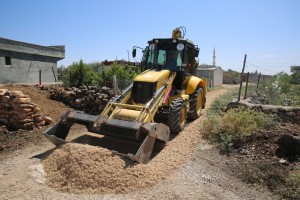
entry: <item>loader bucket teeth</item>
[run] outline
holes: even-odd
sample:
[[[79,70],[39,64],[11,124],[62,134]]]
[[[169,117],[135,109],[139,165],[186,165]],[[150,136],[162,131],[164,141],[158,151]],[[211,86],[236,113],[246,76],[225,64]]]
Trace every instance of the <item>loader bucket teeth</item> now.
[[[143,142],[138,151],[136,155],[128,154],[128,157],[140,163],[141,163],[145,164],[149,162],[151,157],[155,141],[157,139],[167,142],[169,139],[169,134],[170,132],[169,127],[163,124],[151,123],[147,123],[149,124],[145,124],[141,125],[140,129],[144,129],[144,131],[148,131],[148,135]]]
[[[129,154],[128,153],[128,157],[133,160],[138,162],[141,163],[145,164],[149,162],[150,160],[154,145],[155,141],[155,138],[151,137],[152,136],[147,136],[136,154],[137,155]]]

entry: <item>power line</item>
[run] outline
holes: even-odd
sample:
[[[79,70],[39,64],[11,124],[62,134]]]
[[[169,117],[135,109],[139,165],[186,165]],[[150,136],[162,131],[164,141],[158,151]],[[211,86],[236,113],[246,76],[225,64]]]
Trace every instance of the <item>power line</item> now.
[[[257,65],[290,65],[291,66],[295,64],[287,63],[273,62],[265,62],[261,63],[263,62],[259,62],[251,60],[249,61],[247,61],[253,63]]]
[[[255,68],[261,69],[266,71],[273,72],[270,70],[257,65],[255,65],[251,63],[247,62],[247,65],[249,65]]]

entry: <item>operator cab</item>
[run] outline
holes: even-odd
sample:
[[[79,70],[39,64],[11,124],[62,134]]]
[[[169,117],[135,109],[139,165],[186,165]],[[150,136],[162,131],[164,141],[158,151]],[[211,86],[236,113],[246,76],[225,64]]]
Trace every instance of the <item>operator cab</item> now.
[[[163,69],[167,69],[171,71],[180,71],[181,69],[183,58],[184,53],[183,48],[184,50],[184,44],[182,43],[173,43],[173,39],[155,39],[153,40],[148,42],[149,44],[148,49],[146,50],[144,58],[146,59],[145,65],[145,69],[155,69],[159,70]]]
[[[192,43],[194,42],[184,39],[178,38],[176,39],[154,39],[148,42],[149,45],[145,48],[142,61],[144,70],[150,69],[161,70],[169,70],[177,73],[174,83],[177,89],[181,90],[183,81],[187,75],[195,75],[197,64],[194,57],[198,57],[199,52],[199,48]]]
[[[199,53],[199,48],[194,45],[191,40],[179,39],[154,39],[148,42],[149,46],[145,48],[142,61],[143,61],[143,65],[144,69],[158,69],[156,70],[167,69],[173,71],[179,71],[183,70],[188,72],[190,67],[195,64],[195,57],[197,57]]]

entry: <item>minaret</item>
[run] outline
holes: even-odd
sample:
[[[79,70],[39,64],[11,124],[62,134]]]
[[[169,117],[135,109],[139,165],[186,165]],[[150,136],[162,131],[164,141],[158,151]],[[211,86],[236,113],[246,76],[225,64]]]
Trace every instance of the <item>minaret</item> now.
[[[216,66],[216,57],[215,52],[215,48],[214,46],[213,55],[213,66]]]

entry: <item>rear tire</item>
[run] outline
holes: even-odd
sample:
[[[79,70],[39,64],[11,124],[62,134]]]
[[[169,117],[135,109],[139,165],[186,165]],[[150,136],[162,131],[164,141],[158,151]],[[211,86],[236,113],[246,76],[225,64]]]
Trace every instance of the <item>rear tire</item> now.
[[[185,100],[181,98],[174,99],[169,109],[168,122],[169,127],[171,132],[177,134],[184,129],[186,123],[187,115],[187,109],[186,105]]]
[[[194,120],[200,117],[203,106],[203,89],[198,86],[194,93],[190,95],[189,100],[190,107],[190,111],[188,113],[188,119],[190,120]]]

